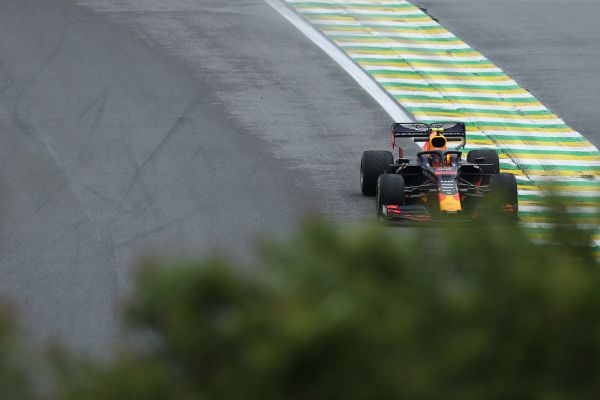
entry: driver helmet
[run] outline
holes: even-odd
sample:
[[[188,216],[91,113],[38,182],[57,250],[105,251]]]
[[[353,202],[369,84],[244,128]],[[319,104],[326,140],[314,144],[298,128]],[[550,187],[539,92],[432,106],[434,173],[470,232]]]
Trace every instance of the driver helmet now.
[[[432,128],[430,135],[428,140],[423,147],[423,150],[427,151],[434,150],[447,150],[446,139],[442,132],[444,132],[443,128]],[[439,155],[433,154],[428,155],[430,165],[435,168],[443,166],[444,162]]]

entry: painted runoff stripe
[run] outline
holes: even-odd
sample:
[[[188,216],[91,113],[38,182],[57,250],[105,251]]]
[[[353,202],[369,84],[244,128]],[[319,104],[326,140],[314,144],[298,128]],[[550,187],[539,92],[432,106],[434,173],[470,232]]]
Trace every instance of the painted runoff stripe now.
[[[567,125],[526,90],[484,56],[447,30],[410,2],[401,0],[323,0],[317,1],[285,0],[290,7],[307,20],[365,71],[392,97],[421,122],[450,121],[464,121],[467,125],[467,150],[488,148],[499,152],[502,170],[516,175],[519,186],[520,216],[534,237],[542,239],[548,222],[542,199],[543,193],[550,190],[564,200],[573,217],[582,227],[590,229],[600,257],[600,232],[598,228],[598,211],[600,207],[600,151],[587,140]]]

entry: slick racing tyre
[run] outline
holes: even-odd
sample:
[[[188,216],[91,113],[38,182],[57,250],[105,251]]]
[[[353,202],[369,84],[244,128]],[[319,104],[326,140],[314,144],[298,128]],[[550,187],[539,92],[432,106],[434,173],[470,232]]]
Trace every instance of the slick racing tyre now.
[[[468,153],[467,158],[467,162],[472,163],[476,163],[476,159],[480,158],[484,159],[483,163],[492,165],[482,165],[481,167],[482,173],[487,174],[500,174],[500,166],[498,154],[495,150],[473,150]]]
[[[384,174],[379,177],[377,185],[377,214],[380,215],[383,213],[383,206],[388,205],[404,205],[405,201],[405,181],[401,175],[391,174]]]
[[[502,207],[507,208],[516,216],[518,209],[518,194],[516,177],[512,174],[506,173],[501,173],[492,176],[490,180],[491,193],[497,202],[499,202]]]
[[[377,187],[377,181],[380,175],[383,174],[388,166],[394,163],[394,158],[391,152],[387,151],[364,151],[361,160],[360,180],[362,193],[366,196],[372,196],[376,195]]]

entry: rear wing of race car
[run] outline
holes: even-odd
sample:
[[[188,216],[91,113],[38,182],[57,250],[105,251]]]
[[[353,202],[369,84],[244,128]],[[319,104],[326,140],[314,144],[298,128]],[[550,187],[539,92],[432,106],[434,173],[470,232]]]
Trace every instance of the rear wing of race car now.
[[[412,138],[416,142],[427,142],[430,134],[435,129],[440,130],[440,133],[446,137],[447,141],[457,141],[462,142],[455,148],[462,148],[466,143],[466,131],[465,124],[461,122],[441,122],[432,124],[418,123],[394,123],[392,126],[392,131],[391,140],[392,148],[396,147],[395,139],[400,137],[407,138]]]

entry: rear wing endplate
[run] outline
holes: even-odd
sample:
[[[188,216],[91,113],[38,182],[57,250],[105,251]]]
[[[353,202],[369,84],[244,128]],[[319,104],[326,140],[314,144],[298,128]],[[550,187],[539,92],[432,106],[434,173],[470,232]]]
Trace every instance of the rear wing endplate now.
[[[395,148],[395,138],[412,138],[416,142],[427,142],[430,134],[433,129],[439,129],[444,131],[442,133],[448,141],[459,141],[463,143],[458,147],[460,147],[464,145],[466,138],[466,131],[465,124],[461,122],[440,122],[431,124],[421,123],[393,123],[392,128],[392,147]]]

